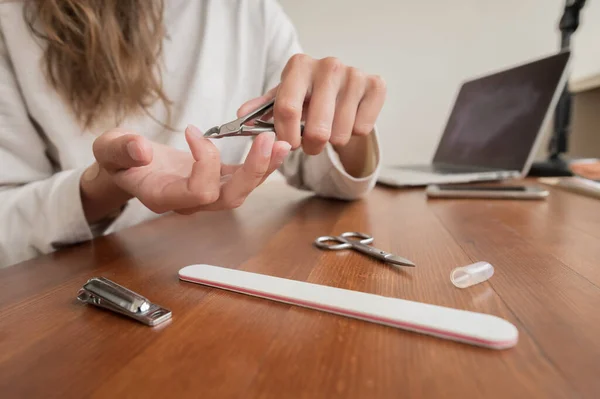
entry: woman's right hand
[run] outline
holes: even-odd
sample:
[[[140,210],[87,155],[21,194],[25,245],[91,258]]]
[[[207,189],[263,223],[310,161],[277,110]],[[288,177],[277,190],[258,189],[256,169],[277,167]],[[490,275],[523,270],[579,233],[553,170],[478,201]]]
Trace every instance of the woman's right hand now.
[[[244,163],[240,165],[225,165],[221,163],[218,149],[195,127],[189,126],[184,133],[191,152],[184,152],[168,146],[152,142],[142,136],[123,130],[111,130],[98,137],[93,144],[94,155],[97,162],[81,176],[81,189],[83,206],[88,222],[93,223],[106,217],[117,211],[130,199],[135,197],[153,212],[162,213],[172,211],[182,214],[190,214],[205,210],[221,210],[239,207],[250,193],[280,166],[290,150],[290,145],[283,141],[277,142],[273,133],[264,133],[256,138]]]

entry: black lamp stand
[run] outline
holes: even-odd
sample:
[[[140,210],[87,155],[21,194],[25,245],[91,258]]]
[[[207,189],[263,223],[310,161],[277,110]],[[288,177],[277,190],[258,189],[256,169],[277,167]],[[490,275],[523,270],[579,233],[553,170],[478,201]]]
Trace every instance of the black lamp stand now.
[[[573,175],[568,166],[568,163],[560,156],[568,151],[568,142],[570,130],[572,106],[572,96],[569,90],[569,86],[567,82],[557,103],[554,116],[554,131],[548,146],[549,158],[545,161],[534,163],[529,173],[530,176],[571,176]],[[559,24],[561,35],[561,50],[571,51],[571,36],[578,29],[580,11],[585,4],[585,0],[567,0],[563,14]]]

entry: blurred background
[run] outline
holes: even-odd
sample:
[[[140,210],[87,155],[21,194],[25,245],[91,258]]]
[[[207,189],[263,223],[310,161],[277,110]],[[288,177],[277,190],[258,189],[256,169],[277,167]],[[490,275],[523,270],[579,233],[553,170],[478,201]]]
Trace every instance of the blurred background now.
[[[388,86],[388,99],[378,124],[384,149],[383,162],[387,164],[421,163],[431,160],[461,81],[553,53],[559,49],[560,32],[558,26],[565,4],[564,0],[455,0],[419,1],[397,0],[279,0],[296,27],[305,52],[314,57],[336,56],[346,63],[384,77]],[[580,157],[600,156],[600,92],[598,77],[600,73],[600,1],[588,0],[581,12],[580,26],[572,38],[573,59],[570,81],[575,94],[569,155]],[[544,143],[537,159],[544,158],[547,149]]]

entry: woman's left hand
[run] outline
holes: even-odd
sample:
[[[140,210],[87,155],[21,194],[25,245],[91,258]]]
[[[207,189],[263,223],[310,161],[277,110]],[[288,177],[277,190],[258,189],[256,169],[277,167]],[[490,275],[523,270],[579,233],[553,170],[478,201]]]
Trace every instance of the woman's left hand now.
[[[364,137],[371,133],[385,100],[386,94],[385,82],[378,76],[368,75],[353,67],[347,66],[335,58],[314,59],[304,54],[296,54],[288,62],[282,73],[280,84],[263,96],[254,99],[241,106],[237,115],[244,115],[275,97],[273,116],[278,140],[287,141],[295,150],[301,146],[305,153],[312,155],[320,153],[329,141],[335,148],[344,148],[355,136]],[[302,137],[300,132],[301,120],[306,124]]]

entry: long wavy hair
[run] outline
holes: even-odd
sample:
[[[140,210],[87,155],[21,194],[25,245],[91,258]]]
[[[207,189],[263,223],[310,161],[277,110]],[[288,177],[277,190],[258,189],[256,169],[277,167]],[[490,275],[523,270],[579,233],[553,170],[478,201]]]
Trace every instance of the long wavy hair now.
[[[49,82],[71,107],[78,120],[87,128],[105,117],[114,118],[117,124],[130,115],[143,112],[150,116],[149,107],[157,101],[163,101],[170,118],[170,102],[163,90],[160,74],[162,47],[165,30],[163,23],[164,0],[25,0],[24,18],[34,34],[46,42],[43,58],[43,65]]]

